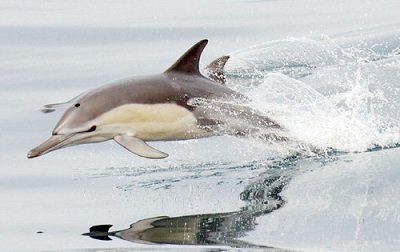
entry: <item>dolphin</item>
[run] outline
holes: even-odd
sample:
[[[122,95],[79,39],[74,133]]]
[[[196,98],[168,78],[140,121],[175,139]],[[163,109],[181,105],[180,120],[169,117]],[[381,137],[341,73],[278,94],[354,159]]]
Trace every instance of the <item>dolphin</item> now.
[[[199,70],[200,55],[208,42],[206,39],[198,42],[182,55],[174,64],[161,74],[124,79],[83,93],[72,99],[72,103],[62,116],[53,130],[50,138],[28,152],[27,158],[33,158],[61,148],[75,145],[113,140],[129,151],[141,157],[157,159],[166,158],[168,154],[150,146],[145,142],[152,141],[183,140],[226,134],[233,135],[248,135],[260,128],[281,129],[280,125],[266,116],[244,105],[249,99],[243,95],[234,91],[219,83],[202,75]],[[50,113],[53,109],[63,103],[44,106]],[[220,78],[216,78],[220,82],[225,81]]]
[[[111,241],[113,236],[127,241],[144,244],[164,244],[187,245],[225,245],[233,247],[254,248],[271,248],[271,247],[252,244],[236,239],[242,236],[247,232],[253,230],[256,226],[255,221],[258,216],[263,215],[260,213],[255,213],[251,211],[237,211],[235,212],[229,212],[210,214],[203,214],[174,217],[162,216],[148,218],[140,220],[130,225],[130,227],[122,230],[110,231],[111,224],[98,225],[90,227],[89,232],[81,234],[98,240]]]

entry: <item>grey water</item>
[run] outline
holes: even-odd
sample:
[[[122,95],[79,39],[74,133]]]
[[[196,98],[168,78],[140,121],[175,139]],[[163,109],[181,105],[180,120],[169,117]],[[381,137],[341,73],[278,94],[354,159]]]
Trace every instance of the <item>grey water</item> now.
[[[314,0],[248,1],[90,1],[21,1],[1,0],[0,5],[0,163],[0,251],[118,251],[141,250],[226,250],[236,248],[260,250],[343,251],[397,251],[400,246],[399,160],[400,126],[399,108],[400,90],[400,25],[398,21],[400,6],[399,1],[318,1]],[[45,114],[40,112],[41,105],[68,100],[82,92],[109,82],[131,76],[157,73],[166,70],[191,44],[208,37],[209,43],[202,57],[202,67],[221,55],[231,55],[225,71],[228,86],[252,98],[251,106],[266,113],[284,125],[291,137],[301,144],[315,146],[326,151],[326,155],[295,157],[300,145],[266,145],[254,140],[220,137],[186,141],[153,143],[156,148],[169,151],[170,157],[164,160],[148,160],[137,157],[109,142],[64,149],[34,160],[26,159],[27,151],[49,136],[62,111]],[[102,229],[100,237],[113,239],[106,242],[81,235],[102,224],[114,225],[108,230]]]

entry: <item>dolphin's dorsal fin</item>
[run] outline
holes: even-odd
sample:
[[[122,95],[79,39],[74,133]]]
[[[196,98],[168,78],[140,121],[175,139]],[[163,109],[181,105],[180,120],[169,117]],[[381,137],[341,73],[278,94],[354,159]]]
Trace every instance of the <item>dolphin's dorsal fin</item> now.
[[[188,50],[169,68],[164,72],[180,72],[194,74],[200,74],[199,67],[200,56],[201,56],[203,50],[207,44],[209,40],[205,39],[198,42],[194,45]]]
[[[224,73],[224,67],[230,57],[226,55],[218,58],[211,62],[206,68],[207,72],[207,76],[211,79],[221,84],[225,84],[226,80]]]

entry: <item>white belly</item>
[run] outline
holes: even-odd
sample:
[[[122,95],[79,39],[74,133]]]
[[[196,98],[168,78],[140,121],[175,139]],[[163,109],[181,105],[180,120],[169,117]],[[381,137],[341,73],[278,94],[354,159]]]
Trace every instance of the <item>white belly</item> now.
[[[181,106],[174,104],[125,104],[109,111],[97,118],[94,123],[98,126],[98,130],[108,134],[127,134],[138,137],[143,140],[148,140],[152,141],[161,140],[171,140],[197,138],[206,136],[207,132],[197,127],[197,120],[191,111]]]

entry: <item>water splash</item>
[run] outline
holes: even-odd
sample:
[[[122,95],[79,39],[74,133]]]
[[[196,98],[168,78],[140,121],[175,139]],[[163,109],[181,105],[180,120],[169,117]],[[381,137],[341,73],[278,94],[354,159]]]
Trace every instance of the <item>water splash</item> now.
[[[377,147],[387,147],[396,146],[400,141],[400,58],[398,54],[400,41],[399,31],[393,31],[372,39],[367,36],[354,36],[349,39],[324,37],[317,39],[290,39],[274,41],[232,53],[225,70],[228,86],[246,94],[253,99],[250,106],[266,113],[287,129],[290,137],[295,140],[323,150],[333,149],[349,152],[361,152]]]

